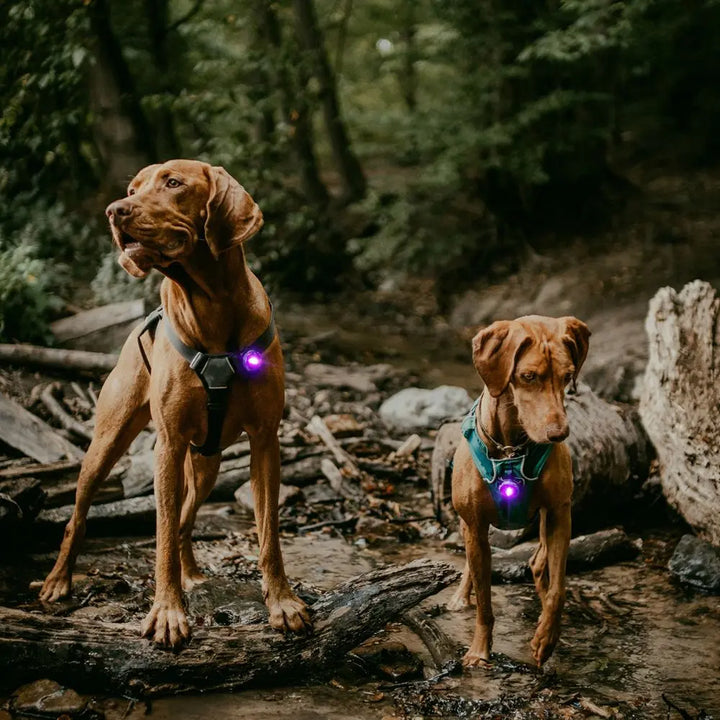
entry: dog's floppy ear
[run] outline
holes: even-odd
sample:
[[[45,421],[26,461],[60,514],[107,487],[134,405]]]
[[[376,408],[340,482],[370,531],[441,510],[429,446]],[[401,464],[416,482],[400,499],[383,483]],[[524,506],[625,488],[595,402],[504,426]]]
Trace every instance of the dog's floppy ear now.
[[[488,391],[493,398],[501,395],[507,387],[511,379],[520,351],[531,342],[531,338],[527,331],[518,323],[514,321],[497,321],[478,333],[474,338],[472,342],[474,366],[485,384]]]
[[[211,167],[208,174],[209,186],[209,195],[206,207],[205,230],[205,238],[215,258],[232,247],[242,243],[260,230],[263,224],[263,217],[259,207],[241,185],[221,167]]]
[[[565,334],[562,337],[562,341],[568,349],[572,358],[575,367],[573,381],[576,381],[581,368],[587,357],[591,332],[585,323],[572,316],[567,316],[559,319],[564,325]]]

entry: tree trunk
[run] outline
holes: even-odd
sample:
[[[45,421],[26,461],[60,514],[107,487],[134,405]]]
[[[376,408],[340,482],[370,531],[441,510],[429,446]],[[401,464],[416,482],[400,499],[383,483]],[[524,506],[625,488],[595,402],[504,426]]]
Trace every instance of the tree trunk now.
[[[400,85],[407,110],[411,114],[415,112],[417,104],[417,75],[415,71],[416,47],[415,37],[416,33],[415,18],[415,8],[417,0],[404,0],[403,9],[403,24],[400,35],[405,47],[403,57],[402,69],[400,77]]]
[[[139,637],[136,625],[108,623],[33,613],[0,607],[0,689],[11,689],[24,682],[41,676],[67,683],[79,690],[106,691],[135,696],[152,696],[202,690],[233,690],[252,685],[280,684],[334,667],[345,654],[406,610],[455,581],[460,574],[446,563],[416,560],[403,566],[390,566],[352,579],[317,600],[311,607],[314,619],[314,632],[307,637],[287,637],[270,629],[262,616],[256,624],[196,628],[192,642],[180,653],[166,652]],[[265,608],[252,599],[253,608]],[[267,615],[262,610],[247,615]],[[237,596],[242,597],[240,583]]]
[[[615,518],[617,509],[627,505],[648,474],[650,447],[635,411],[610,404],[599,398],[586,385],[580,384],[577,393],[567,396],[567,407],[570,435],[567,441],[572,456],[574,481],[573,502],[573,530],[594,529]],[[455,517],[451,507],[451,475],[449,462],[458,444],[464,441],[460,432],[460,423],[449,423],[439,430],[432,461],[432,486],[435,509],[440,520],[449,521]]]
[[[662,288],[651,301],[645,327],[649,337],[649,358],[645,374],[640,407],[641,418],[657,451],[664,495],[703,539],[720,546],[720,429],[718,425],[720,414],[720,298],[707,282],[695,281],[684,287],[679,294],[671,288]]]
[[[153,139],[154,135],[141,105],[133,77],[122,53],[122,49],[112,27],[107,0],[94,0],[89,5],[91,25],[95,37],[94,50],[97,62],[90,71],[90,89],[91,103],[96,119],[96,144],[105,164],[108,189],[117,192],[117,187],[122,186],[141,168],[156,158],[156,149]]]
[[[274,59],[276,82],[280,90],[282,113],[291,130],[291,140],[294,152],[298,159],[302,192],[309,203],[315,207],[324,209],[327,205],[329,198],[328,192],[319,174],[315,151],[312,124],[307,103],[301,93],[295,92],[291,76],[286,66],[287,60],[284,51],[282,33],[278,18],[269,0],[256,0],[255,9],[259,34],[264,37],[268,50],[268,55]]]
[[[343,122],[338,99],[334,74],[328,59],[323,36],[317,21],[313,0],[294,0],[294,5],[298,35],[301,45],[312,61],[313,74],[318,82],[325,123],[329,138],[335,163],[341,178],[343,199],[348,202],[363,198],[366,188],[366,181],[358,159],[353,153],[345,126]]]
[[[167,99],[173,94],[168,43],[169,21],[168,0],[145,0],[145,11],[148,22],[149,48],[157,71],[158,89],[165,96],[165,100],[157,110],[157,138],[156,143],[159,156],[163,159],[177,158],[181,155],[173,113],[166,103]]]

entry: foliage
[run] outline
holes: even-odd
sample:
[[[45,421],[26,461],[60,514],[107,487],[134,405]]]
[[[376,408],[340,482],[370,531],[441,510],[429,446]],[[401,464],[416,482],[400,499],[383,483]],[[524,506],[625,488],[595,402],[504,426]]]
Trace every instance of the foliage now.
[[[102,300],[155,292],[147,283],[132,283],[100,249],[107,235],[87,219],[101,219],[104,203],[116,196],[135,166],[181,154],[224,166],[245,185],[264,210],[266,228],[249,246],[252,262],[272,286],[308,292],[329,291],[359,278],[378,283],[391,273],[431,274],[450,289],[514,262],[525,245],[544,235],[558,237],[575,222],[586,232],[611,217],[621,195],[623,162],[651,159],[713,163],[720,157],[717,33],[720,28],[720,2],[696,0],[682,6],[670,0],[452,0],[313,0],[338,87],[326,87],[301,40],[303,28],[294,3],[251,0],[121,2],[117,0],[11,0],[0,7],[0,100],[0,234],[8,289],[2,306],[25,299],[34,314],[48,318],[56,301],[41,302],[38,293],[67,298],[97,272],[92,291]],[[363,202],[347,207],[340,196],[344,178],[326,125],[327,95],[335,90],[355,154],[360,157],[371,188]],[[72,277],[47,287],[28,280],[38,267],[33,263],[73,264]],[[320,192],[310,193],[306,173],[316,172]]]

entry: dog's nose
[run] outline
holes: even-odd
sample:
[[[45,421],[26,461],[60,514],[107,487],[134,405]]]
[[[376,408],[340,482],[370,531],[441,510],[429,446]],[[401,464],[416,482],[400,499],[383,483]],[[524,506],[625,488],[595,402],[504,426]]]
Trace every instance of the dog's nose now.
[[[106,215],[109,219],[115,218],[128,217],[133,213],[133,207],[126,199],[122,199],[113,202],[107,206],[105,211]]]
[[[569,434],[569,428],[567,422],[561,424],[557,423],[547,424],[546,431],[547,437],[550,442],[560,442],[566,439]]]

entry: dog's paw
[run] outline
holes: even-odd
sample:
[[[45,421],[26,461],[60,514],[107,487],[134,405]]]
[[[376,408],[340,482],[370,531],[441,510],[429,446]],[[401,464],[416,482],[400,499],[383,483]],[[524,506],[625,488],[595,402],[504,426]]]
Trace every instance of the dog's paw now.
[[[182,589],[186,592],[190,592],[195,587],[205,582],[207,579],[200,571],[184,574],[183,572],[182,579]]]
[[[176,649],[183,645],[190,637],[190,629],[185,612],[180,604],[176,604],[156,601],[142,624],[141,635],[152,639],[155,643],[161,646]]]
[[[458,592],[448,601],[446,606],[448,610],[454,612],[472,607],[472,602],[469,594]]]
[[[476,667],[486,669],[492,668],[492,665],[489,653],[484,653],[476,651],[471,648],[465,655],[462,660],[463,667],[472,668]]]
[[[549,659],[553,652],[558,641],[560,632],[558,624],[552,623],[546,623],[541,620],[537,628],[531,644],[533,656],[539,668]]]
[[[48,575],[43,584],[38,597],[41,601],[51,603],[69,596],[71,592],[72,580],[72,575],[69,569],[65,568],[55,569]]]
[[[292,632],[300,634],[308,634],[312,629],[312,621],[307,607],[304,602],[295,595],[291,593],[276,600],[268,600],[269,618],[270,625],[275,629],[284,632]]]

